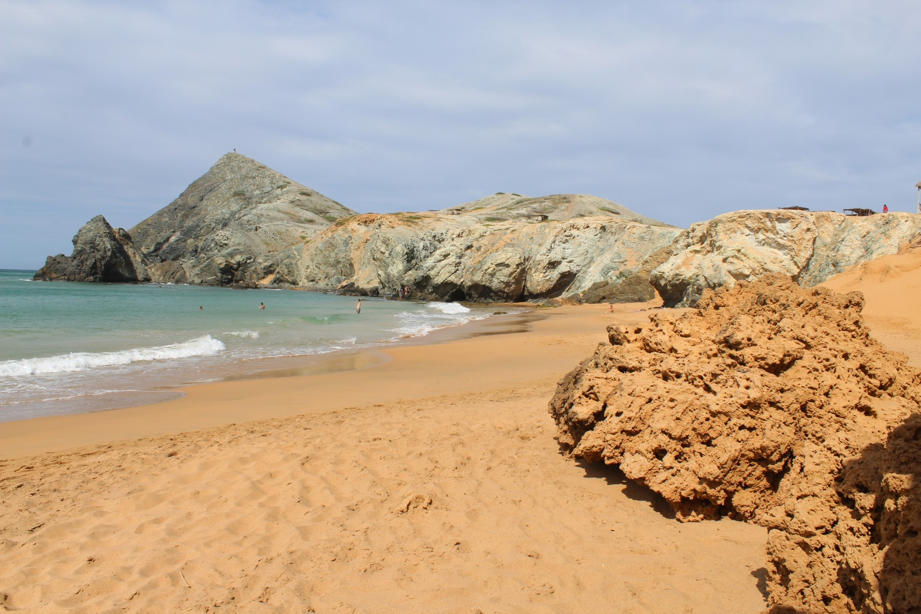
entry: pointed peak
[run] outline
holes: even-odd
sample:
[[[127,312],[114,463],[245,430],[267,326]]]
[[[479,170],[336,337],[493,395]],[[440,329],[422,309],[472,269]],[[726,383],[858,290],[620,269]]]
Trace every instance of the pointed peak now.
[[[256,160],[233,151],[225,154],[214,164],[212,168],[225,166],[242,167],[250,167],[269,170],[272,170],[262,163]]]

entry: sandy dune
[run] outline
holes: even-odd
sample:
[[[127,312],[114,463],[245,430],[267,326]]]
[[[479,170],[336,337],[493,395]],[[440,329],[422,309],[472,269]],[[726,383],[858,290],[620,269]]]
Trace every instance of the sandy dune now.
[[[858,290],[864,293],[866,298],[864,317],[872,331],[872,335],[891,349],[907,354],[913,366],[921,367],[921,271],[921,238],[904,247],[900,254],[886,256],[853,268],[829,280],[821,285],[839,292]]]
[[[185,399],[143,408],[0,425],[0,496],[0,606],[29,611],[242,611],[637,612],[757,612],[763,609],[764,529],[730,521],[680,524],[646,491],[624,482],[616,470],[582,467],[559,453],[547,404],[559,377],[592,352],[608,323],[645,321],[637,306],[621,306],[615,315],[594,306],[552,310],[526,333],[481,336],[437,345],[396,348],[387,352],[392,361],[370,369],[193,387]],[[137,440],[142,431],[158,437]]]

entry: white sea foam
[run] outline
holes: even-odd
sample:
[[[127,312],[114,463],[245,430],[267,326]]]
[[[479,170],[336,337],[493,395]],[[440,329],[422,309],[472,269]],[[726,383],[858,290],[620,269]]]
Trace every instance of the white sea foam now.
[[[474,315],[469,308],[457,303],[432,302],[425,305],[429,310],[416,312],[403,312],[398,315],[401,325],[397,328],[391,330],[400,334],[401,337],[416,337],[426,335],[436,330],[450,326],[454,326],[489,317],[485,313]]]
[[[426,305],[427,307],[438,311],[442,313],[452,315],[470,313],[470,309],[458,303],[431,302]]]
[[[185,342],[149,348],[137,348],[114,352],[92,353],[73,353],[51,357],[4,361],[0,363],[0,376],[23,376],[84,371],[107,366],[124,365],[137,362],[174,359],[217,354],[225,349],[224,343],[208,335]]]
[[[257,339],[261,336],[258,331],[251,331],[247,330],[245,331],[227,331],[223,334],[225,334],[241,338]]]

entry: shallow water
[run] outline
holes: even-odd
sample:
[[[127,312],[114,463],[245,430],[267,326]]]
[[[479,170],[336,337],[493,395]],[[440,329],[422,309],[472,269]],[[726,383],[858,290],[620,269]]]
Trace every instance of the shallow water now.
[[[381,346],[489,316],[489,308],[472,309],[456,303],[421,303],[364,298],[360,315],[355,312],[356,298],[288,290],[242,290],[166,284],[128,285],[30,281],[34,271],[0,270],[0,421],[114,408],[158,401],[175,396],[175,386],[197,382],[250,376],[264,370],[299,368],[290,357],[314,356],[349,349]]]

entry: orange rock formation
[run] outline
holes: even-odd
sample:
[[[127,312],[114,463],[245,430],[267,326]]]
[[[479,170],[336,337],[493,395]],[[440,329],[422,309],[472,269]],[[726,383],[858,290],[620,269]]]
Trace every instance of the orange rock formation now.
[[[777,610],[852,612],[915,611],[921,604],[921,374],[907,365],[906,356],[889,351],[870,337],[861,315],[863,296],[855,292],[843,295],[824,289],[804,289],[783,276],[769,276],[758,281],[704,293],[695,311],[656,313],[647,326],[626,330],[610,327],[608,343],[563,379],[549,407],[558,425],[560,446],[581,458],[619,465],[627,477],[663,495],[683,522],[729,515],[768,527],[770,605]]]

